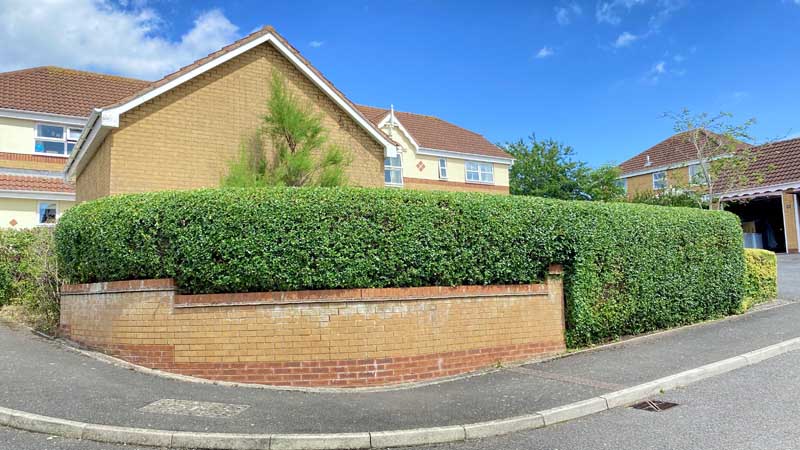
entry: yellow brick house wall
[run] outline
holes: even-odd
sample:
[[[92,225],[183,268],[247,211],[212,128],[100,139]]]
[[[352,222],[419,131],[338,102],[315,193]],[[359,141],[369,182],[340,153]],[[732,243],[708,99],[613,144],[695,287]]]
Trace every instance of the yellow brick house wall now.
[[[78,199],[83,201],[111,194],[218,186],[230,163],[239,156],[240,146],[256,132],[266,111],[272,72],[277,71],[285,78],[288,89],[300,102],[308,105],[321,116],[323,125],[329,131],[329,142],[346,149],[352,162],[347,169],[350,184],[362,186],[383,186],[383,146],[298,70],[269,43],[265,43],[121,115],[120,126],[106,138],[107,144],[92,159],[99,157],[96,168],[87,167],[78,177]],[[100,179],[91,183],[80,179],[99,175]]]

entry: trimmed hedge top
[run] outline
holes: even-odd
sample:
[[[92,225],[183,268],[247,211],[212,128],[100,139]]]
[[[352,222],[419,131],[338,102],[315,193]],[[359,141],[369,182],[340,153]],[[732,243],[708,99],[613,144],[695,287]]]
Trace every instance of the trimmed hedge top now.
[[[741,301],[744,266],[741,229],[734,214],[621,203],[569,202],[527,197],[382,189],[288,189],[233,189],[163,192],[109,197],[75,206],[63,215],[56,230],[57,247],[64,278],[72,283],[173,277],[181,290],[188,293],[240,292],[282,290],[531,283],[541,280],[549,263],[563,263],[566,267],[568,342],[573,345],[705,319],[734,311]]]

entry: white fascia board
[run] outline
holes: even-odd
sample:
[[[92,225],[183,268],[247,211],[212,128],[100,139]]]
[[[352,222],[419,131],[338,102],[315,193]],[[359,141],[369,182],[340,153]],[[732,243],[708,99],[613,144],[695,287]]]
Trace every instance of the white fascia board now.
[[[621,179],[624,178],[628,178],[638,176],[669,170],[691,166],[689,165],[699,164],[700,160],[693,160],[669,165],[665,165],[646,169],[633,172],[626,173],[617,178]]]
[[[734,191],[724,193],[717,196],[723,200],[728,199],[735,199],[741,197],[751,197],[759,195],[765,196],[770,195],[776,195],[780,192],[792,189],[800,189],[800,181],[793,182],[752,188],[744,190]]]
[[[73,152],[67,160],[64,171],[64,178],[68,179],[74,175],[77,175],[76,170],[86,158],[86,154],[95,150],[95,141],[101,132],[102,124],[101,116],[103,111],[99,109],[94,109],[75,146]]]
[[[402,124],[395,115],[395,119],[394,124],[405,134],[413,146],[415,151],[419,149],[419,145],[411,134]],[[378,124],[378,128],[383,128],[388,122],[390,118],[391,114],[387,112],[387,114]]]
[[[30,111],[26,111],[0,108],[0,117],[34,121],[66,125],[70,125],[84,127],[87,121],[86,117],[62,115]]]
[[[473,154],[443,150],[424,148],[421,147],[417,149],[417,153],[422,155],[449,158],[460,159],[472,161],[496,163],[500,164],[509,165],[513,164],[514,158],[509,158],[497,157]]]
[[[393,146],[374,125],[370,123],[343,98],[337,93],[278,39],[270,32],[237,48],[207,62],[181,76],[176,78],[121,105],[103,111],[102,118],[103,126],[117,127],[119,123],[119,116],[124,113],[180,85],[236,57],[268,41],[273,45],[319,88],[339,106],[343,109],[370,134],[386,147]]]
[[[75,201],[76,197],[74,193],[60,192],[36,191],[6,190],[0,190],[0,198],[25,199],[57,201]]]

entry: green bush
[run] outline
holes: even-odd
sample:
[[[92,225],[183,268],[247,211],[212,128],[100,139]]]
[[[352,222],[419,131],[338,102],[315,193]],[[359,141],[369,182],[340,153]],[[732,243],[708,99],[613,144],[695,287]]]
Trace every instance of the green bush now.
[[[744,296],[741,310],[745,311],[754,305],[776,298],[777,294],[777,259],[776,254],[768,250],[754,249],[744,249],[746,267],[744,281]]]
[[[26,230],[16,230],[0,229],[0,306],[11,306],[21,308],[20,317],[34,327],[43,331],[53,331],[57,325],[59,316],[59,298],[58,293],[59,285],[52,228],[42,228]]]
[[[117,196],[77,205],[62,216],[56,231],[57,248],[66,281],[86,282],[169,277],[186,293],[199,293],[373,287],[526,283],[541,280],[549,263],[563,263],[566,267],[568,342],[573,346],[729,314],[741,303],[744,261],[741,249],[742,234],[737,218],[729,213],[614,203],[560,201],[527,197],[390,190],[392,189],[234,189],[167,192]]]

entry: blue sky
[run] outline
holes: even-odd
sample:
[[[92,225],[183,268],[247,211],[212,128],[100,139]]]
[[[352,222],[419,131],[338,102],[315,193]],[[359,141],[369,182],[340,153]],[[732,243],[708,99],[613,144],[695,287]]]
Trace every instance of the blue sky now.
[[[154,79],[264,25],[271,24],[355,102],[435,115],[485,135],[492,142],[515,140],[534,134],[540,138],[554,138],[575,147],[579,158],[593,165],[622,161],[672,134],[672,124],[661,114],[686,107],[696,111],[731,111],[738,122],[754,116],[758,121],[753,133],[760,139],[800,135],[800,76],[800,0],[729,0],[725,1],[643,0],[489,2],[377,1],[308,2],[135,0],[117,1],[78,0],[45,2],[33,8],[24,0],[0,0],[0,40],[11,44],[0,49],[0,70],[47,64],[88,69]],[[48,17],[66,17],[68,23],[60,39],[37,31],[53,25]]]

